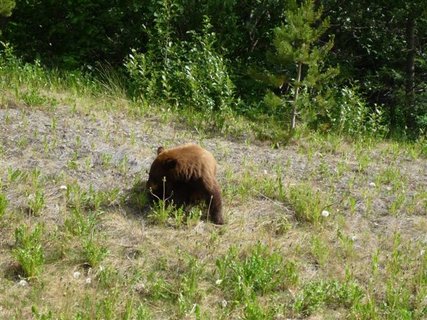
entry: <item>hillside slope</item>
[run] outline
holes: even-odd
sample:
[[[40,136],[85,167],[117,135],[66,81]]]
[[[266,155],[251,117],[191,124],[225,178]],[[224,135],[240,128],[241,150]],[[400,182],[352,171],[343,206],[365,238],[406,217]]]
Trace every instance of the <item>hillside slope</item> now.
[[[0,107],[0,190],[7,200],[7,206],[0,221],[0,318],[87,319],[168,319],[172,318],[231,319],[281,319],[305,317],[315,319],[370,318],[374,315],[385,319],[391,314],[410,314],[413,319],[427,317],[427,257],[427,160],[422,154],[422,144],[404,145],[393,142],[347,142],[341,138],[312,136],[280,149],[271,148],[267,143],[247,143],[206,136],[155,117],[135,117],[126,112],[92,109],[77,110],[68,106],[39,108],[12,105]],[[219,164],[219,179],[223,190],[226,225],[218,227],[192,216],[186,220],[179,213],[169,218],[156,217],[152,208],[138,204],[148,170],[158,146],[172,146],[190,141],[198,143],[213,153]],[[28,280],[16,249],[24,246],[17,240],[16,229],[27,224],[27,234],[39,224],[43,230],[39,240],[44,256],[39,273]],[[275,283],[267,283],[276,273],[281,275]],[[258,280],[263,271],[271,276]]]

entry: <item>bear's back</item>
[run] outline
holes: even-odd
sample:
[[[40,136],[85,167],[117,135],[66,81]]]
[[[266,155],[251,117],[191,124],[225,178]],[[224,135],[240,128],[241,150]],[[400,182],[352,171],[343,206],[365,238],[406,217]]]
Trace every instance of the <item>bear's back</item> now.
[[[211,153],[198,145],[191,143],[164,150],[157,157],[158,161],[163,162],[169,159],[173,159],[177,161],[176,172],[182,178],[188,180],[194,178],[207,177],[214,178],[217,170],[217,164],[215,159]]]

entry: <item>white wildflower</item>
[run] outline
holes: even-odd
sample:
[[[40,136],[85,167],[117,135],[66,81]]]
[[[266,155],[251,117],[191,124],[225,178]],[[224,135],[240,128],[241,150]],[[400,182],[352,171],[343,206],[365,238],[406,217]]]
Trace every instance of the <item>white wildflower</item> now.
[[[28,282],[24,279],[23,279],[18,282],[18,286],[23,287],[24,287],[28,286]]]
[[[225,299],[221,301],[221,306],[224,308],[226,308],[228,304],[228,303]]]
[[[323,210],[321,214],[323,217],[328,217],[330,214],[330,212],[326,210]]]

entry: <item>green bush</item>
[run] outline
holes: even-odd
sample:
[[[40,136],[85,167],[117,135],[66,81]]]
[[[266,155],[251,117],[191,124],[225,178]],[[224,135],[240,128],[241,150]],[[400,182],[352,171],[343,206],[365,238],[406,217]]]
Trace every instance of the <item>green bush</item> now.
[[[373,109],[368,106],[366,102],[358,93],[359,89],[355,88],[344,87],[340,91],[335,93],[336,97],[336,102],[333,108],[328,109],[327,117],[333,131],[337,132],[338,134],[349,135],[355,137],[366,135],[373,136],[382,137],[387,134],[388,130],[384,113],[381,106],[375,105]]]
[[[175,6],[162,3],[158,3],[161,14],[156,17],[154,30],[150,36],[151,41],[145,54],[133,50],[126,62],[125,66],[130,76],[135,93],[152,102],[156,102],[160,99],[173,106],[182,107],[189,107],[207,113],[211,112],[226,111],[235,103],[234,86],[230,78],[224,58],[215,49],[216,36],[212,29],[209,19],[205,17],[203,30],[199,32],[192,31],[188,33],[189,40],[181,41],[173,37],[172,24],[173,17],[177,14]]]

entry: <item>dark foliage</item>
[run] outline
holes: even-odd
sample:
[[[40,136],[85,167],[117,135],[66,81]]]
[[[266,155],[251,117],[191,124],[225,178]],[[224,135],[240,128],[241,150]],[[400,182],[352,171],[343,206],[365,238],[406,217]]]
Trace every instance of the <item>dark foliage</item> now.
[[[156,0],[105,0],[91,1],[17,0],[11,17],[1,17],[0,24],[3,40],[9,42],[15,49],[16,53],[28,61],[39,59],[44,65],[70,69],[90,69],[99,63],[106,63],[116,68],[122,67],[133,49],[155,64],[147,74],[163,86],[172,85],[171,95],[163,93],[159,96],[180,105],[205,105],[205,99],[191,96],[177,102],[175,97],[182,94],[173,88],[175,82],[179,87],[190,86],[201,95],[209,95],[211,91],[215,97],[207,97],[206,101],[230,98],[230,93],[222,95],[223,88],[233,88],[235,102],[229,103],[233,111],[254,118],[281,114],[280,108],[274,111],[270,109],[264,98],[267,91],[267,84],[257,81],[249,70],[266,68],[268,64],[267,52],[273,49],[273,29],[287,23],[286,12],[295,1],[262,0],[178,0],[174,1]],[[343,88],[350,88],[357,93],[357,104],[361,98],[369,111],[381,111],[389,132],[416,136],[427,131],[427,12],[424,0],[403,1],[351,1],[324,0],[315,2],[323,7],[323,18],[329,18],[330,28],[317,45],[322,46],[330,37],[334,36],[334,47],[325,62],[325,66],[340,66],[340,75],[335,81],[335,87],[328,91],[328,97],[323,97],[327,102],[333,96],[335,103],[344,103],[351,109],[354,101],[343,101]],[[223,75],[221,79],[230,79],[232,85],[220,80],[218,86],[209,82],[209,72],[185,75],[184,68],[188,67],[194,70],[214,70],[219,65]],[[199,45],[209,43],[208,53],[212,60],[201,61],[205,54]],[[163,62],[169,58],[169,52],[173,53],[171,63],[165,66]],[[14,1],[9,1],[11,5],[3,10],[8,15]],[[148,79],[135,81],[134,75],[132,85],[136,83],[146,83]],[[334,114],[340,114],[340,106],[336,104]],[[195,87],[196,83],[201,83],[202,92]],[[337,121],[326,116],[326,122]],[[323,128],[333,128],[332,124]]]

